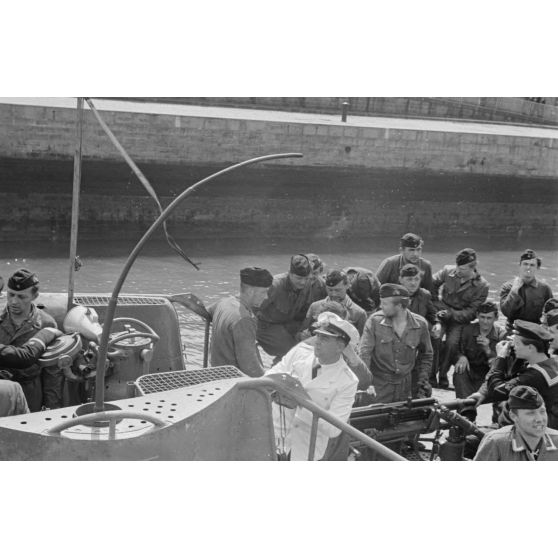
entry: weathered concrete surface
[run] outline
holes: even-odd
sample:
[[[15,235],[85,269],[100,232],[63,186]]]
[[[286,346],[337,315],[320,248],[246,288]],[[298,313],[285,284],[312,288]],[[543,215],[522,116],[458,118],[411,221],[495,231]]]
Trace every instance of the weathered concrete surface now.
[[[484,234],[499,236],[531,234],[557,236],[558,182],[558,130],[492,124],[355,117],[346,126],[330,115],[326,115],[202,107],[95,101],[112,130],[151,181],[165,203],[197,180],[231,163],[272,152],[301,151],[306,157],[248,168],[213,183],[181,207],[171,221],[176,237],[232,236],[247,237],[256,234],[277,237],[301,236],[338,237],[390,235],[411,229],[426,236]],[[74,100],[41,100],[43,106],[34,106],[38,101],[21,100],[0,105],[0,240],[19,238],[65,238],[69,231],[75,125]],[[155,219],[155,207],[88,111],[86,122],[80,232],[82,237],[137,237]]]

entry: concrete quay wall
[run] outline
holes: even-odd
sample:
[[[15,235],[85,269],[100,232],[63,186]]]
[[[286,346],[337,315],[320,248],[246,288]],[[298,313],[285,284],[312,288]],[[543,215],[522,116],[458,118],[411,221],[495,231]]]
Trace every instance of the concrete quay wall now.
[[[166,115],[110,111],[103,111],[103,116],[114,134],[137,162],[196,164],[227,163],[274,152],[301,151],[305,159],[276,163],[285,166],[402,169],[448,172],[539,177],[558,177],[558,140],[550,138],[523,137],[491,134],[444,132],[415,129],[396,129],[346,124],[327,125],[240,119]],[[69,158],[74,154],[75,110],[62,108],[9,105],[0,105],[0,157]],[[86,112],[83,156],[90,159],[121,160],[119,155],[90,112]]]
[[[268,121],[103,111],[109,126],[152,183],[165,205],[186,187],[232,162],[275,152],[301,151],[305,158],[254,166],[215,181],[187,201],[170,220],[171,233],[178,238],[230,237],[245,238],[257,235],[273,238],[289,237],[334,238],[397,236],[411,229],[427,238],[451,236],[464,239],[476,235],[519,239],[530,236],[558,239],[558,142],[555,138],[395,129],[384,127]],[[30,239],[64,241],[69,238],[75,125],[74,109],[0,104],[0,241]],[[157,214],[153,203],[90,113],[86,113],[79,238],[139,238]]]

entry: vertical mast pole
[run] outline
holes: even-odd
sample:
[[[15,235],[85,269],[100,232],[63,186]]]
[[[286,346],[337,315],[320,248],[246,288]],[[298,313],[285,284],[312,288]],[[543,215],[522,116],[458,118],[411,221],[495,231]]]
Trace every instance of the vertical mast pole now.
[[[84,108],[84,98],[78,96],[77,103],[76,128],[76,136],[74,160],[73,181],[72,209],[71,218],[71,235],[70,246],[69,269],[68,297],[67,304],[67,312],[73,304],[74,290],[74,283],[76,267],[77,245],[79,214],[79,204],[81,180],[82,160],[83,130]]]

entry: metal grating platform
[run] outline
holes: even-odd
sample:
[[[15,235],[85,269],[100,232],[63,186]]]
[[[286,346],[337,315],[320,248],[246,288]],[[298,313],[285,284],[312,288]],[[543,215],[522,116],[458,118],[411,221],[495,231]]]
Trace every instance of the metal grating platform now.
[[[196,369],[156,373],[144,375],[138,378],[135,383],[136,386],[141,395],[146,395],[210,382],[220,380],[245,377],[245,375],[233,366],[223,366],[219,367]]]
[[[146,305],[161,305],[166,303],[166,299],[158,297],[134,296],[126,295],[128,296],[118,296],[118,305],[122,306],[131,305],[129,306]],[[74,303],[87,306],[105,306],[109,304],[110,298],[109,296],[97,296],[91,295],[83,296],[74,296]]]

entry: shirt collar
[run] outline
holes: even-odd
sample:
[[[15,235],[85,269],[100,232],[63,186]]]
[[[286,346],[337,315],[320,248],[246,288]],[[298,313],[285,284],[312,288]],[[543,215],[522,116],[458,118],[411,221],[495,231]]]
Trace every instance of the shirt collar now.
[[[532,282],[528,283],[523,283],[524,286],[527,287],[537,288],[539,286],[539,282],[537,278],[535,277]]]
[[[411,312],[407,309],[406,311],[408,327],[414,329],[420,328],[420,325]],[[387,317],[384,314],[380,323],[382,325],[393,328],[393,323],[392,319]]]

